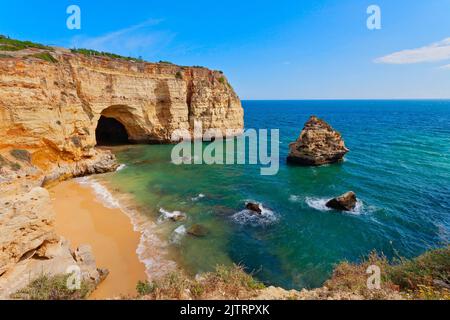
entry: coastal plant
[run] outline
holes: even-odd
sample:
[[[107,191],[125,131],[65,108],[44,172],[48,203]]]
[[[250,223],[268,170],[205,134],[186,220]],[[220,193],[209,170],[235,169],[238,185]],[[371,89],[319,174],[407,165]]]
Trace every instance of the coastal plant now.
[[[225,78],[224,77],[220,77],[218,80],[221,84],[225,84],[226,82]]]
[[[437,283],[448,284],[450,287],[450,246],[444,248],[428,251],[416,258],[409,260],[405,259],[401,259],[396,263],[388,268],[387,273],[390,280],[400,286],[401,289],[406,290],[417,290],[426,286],[431,287],[436,286]]]
[[[59,61],[53,57],[50,53],[46,52],[40,52],[42,53],[33,54],[28,56],[31,57],[39,59],[52,63],[55,63]]]
[[[365,259],[359,263],[342,262],[337,265],[334,270],[332,276],[324,285],[332,292],[349,292],[353,294],[359,295],[367,299],[383,299],[395,296],[396,297],[401,295],[407,299],[450,299],[450,292],[448,288],[450,285],[450,245],[445,248],[431,250],[416,258],[412,259],[401,258],[391,262],[383,255],[373,252]],[[374,265],[378,266],[381,270],[381,288],[377,290],[367,288],[367,268]]]
[[[40,44],[29,41],[23,41],[19,40],[11,39],[8,37],[1,35],[0,36],[0,51],[17,51],[29,48],[34,48],[53,51],[53,48]]]
[[[21,161],[24,161],[30,163],[31,161],[31,154],[29,151],[21,149],[14,149],[10,151],[11,156]]]
[[[86,281],[81,281],[81,288],[77,290],[72,290],[67,288],[67,280],[70,274],[66,274],[53,276],[43,274],[34,280],[26,287],[18,291],[11,296],[12,299],[32,300],[79,300],[86,299],[93,290],[93,286]]]
[[[112,53],[100,51],[98,51],[90,49],[85,49],[83,48],[77,49],[73,48],[75,49],[71,49],[71,52],[81,54],[87,56],[102,57],[106,57],[110,58],[123,60],[128,61],[142,62],[145,61],[141,58],[137,58],[124,56]]]
[[[183,76],[181,72],[180,71],[176,71],[178,72],[175,74],[176,79],[183,79]]]
[[[186,276],[181,272],[173,272],[162,278],[149,282],[138,282],[136,289],[140,297],[144,297],[148,299],[184,299],[188,298],[197,299],[207,299],[216,298],[235,299],[248,298],[254,296],[257,292],[265,287],[262,283],[254,279],[253,276],[245,272],[243,267],[238,265],[226,266],[220,265],[212,272],[205,273],[193,279]]]
[[[154,282],[144,281],[139,281],[136,287],[136,289],[138,293],[139,296],[144,296],[152,294],[156,289],[157,288],[155,283]]]

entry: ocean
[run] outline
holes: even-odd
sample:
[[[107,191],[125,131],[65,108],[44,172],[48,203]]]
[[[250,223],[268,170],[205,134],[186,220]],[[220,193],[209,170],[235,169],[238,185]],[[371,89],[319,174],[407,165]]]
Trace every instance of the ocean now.
[[[217,264],[240,264],[265,284],[297,289],[319,287],[329,277],[335,265],[342,260],[358,262],[374,250],[392,259],[417,256],[426,250],[448,244],[450,239],[450,101],[437,100],[365,101],[243,101],[246,129],[280,129],[280,166],[278,174],[273,176],[261,176],[259,165],[174,165],[171,161],[172,145],[134,145],[112,149],[122,166],[120,171],[96,177],[97,181],[106,183],[116,193],[129,194],[140,209],[139,214],[154,222],[160,238],[178,265],[191,275],[213,270]],[[289,143],[295,141],[310,115],[321,117],[341,133],[350,151],[342,163],[317,167],[296,167],[285,164]],[[325,206],[326,200],[350,190],[354,191],[360,201],[353,212],[345,213],[328,210]],[[251,216],[244,210],[246,201],[260,202],[264,208],[262,217]],[[203,237],[190,236],[185,230],[198,223],[207,229],[207,235]],[[186,220],[175,222],[163,218],[175,212],[185,213]]]

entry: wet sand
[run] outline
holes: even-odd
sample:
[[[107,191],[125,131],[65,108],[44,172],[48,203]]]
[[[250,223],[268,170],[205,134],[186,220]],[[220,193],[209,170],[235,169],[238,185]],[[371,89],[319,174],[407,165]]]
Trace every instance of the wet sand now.
[[[60,183],[50,189],[53,205],[56,212],[56,232],[70,241],[71,247],[75,248],[81,244],[87,244],[91,245],[98,267],[107,268],[110,273],[91,296],[90,299],[103,299],[136,294],[136,285],[138,281],[146,279],[145,266],[139,260],[136,252],[140,239],[140,234],[135,232],[128,216],[119,209],[109,209],[97,200],[91,188],[83,186],[72,180]]]

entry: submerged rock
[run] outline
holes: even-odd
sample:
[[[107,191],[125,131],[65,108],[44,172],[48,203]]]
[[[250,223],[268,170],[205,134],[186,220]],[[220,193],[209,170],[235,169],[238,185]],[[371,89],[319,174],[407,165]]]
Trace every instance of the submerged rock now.
[[[246,209],[247,209],[255,213],[260,214],[262,213],[262,209],[261,209],[260,205],[255,203],[250,202],[246,204]]]
[[[290,144],[290,151],[287,159],[288,163],[306,166],[316,166],[326,164],[340,162],[349,150],[347,149],[340,133],[334,130],[329,124],[315,116],[311,116],[309,120],[306,123],[297,141]]]
[[[348,192],[338,197],[332,199],[326,203],[326,206],[332,209],[338,210],[341,211],[350,211],[354,209],[356,205],[357,201],[357,199],[355,193],[351,191]]]
[[[207,228],[201,225],[197,224],[196,224],[192,226],[187,230],[187,234],[198,237],[202,237],[207,236],[209,232]]]

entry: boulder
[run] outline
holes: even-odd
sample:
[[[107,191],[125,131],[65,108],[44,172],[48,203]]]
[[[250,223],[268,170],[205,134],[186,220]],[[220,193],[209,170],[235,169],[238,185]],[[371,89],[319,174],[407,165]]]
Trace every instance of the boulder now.
[[[188,234],[194,236],[199,237],[203,237],[207,235],[208,235],[209,232],[207,228],[199,224],[194,224],[196,225],[191,226],[187,231]]]
[[[326,206],[332,209],[338,210],[341,211],[350,211],[354,209],[356,205],[357,201],[357,199],[355,193],[351,191],[348,192],[338,197],[332,199],[326,203]]]
[[[288,163],[306,166],[317,166],[342,161],[345,154],[350,151],[346,147],[340,133],[334,130],[329,124],[315,116],[311,116],[305,125],[297,141],[290,144],[290,151],[287,159]]]
[[[249,201],[246,205],[246,209],[258,214],[261,214],[262,212],[262,210],[259,204],[254,203],[250,202]]]

